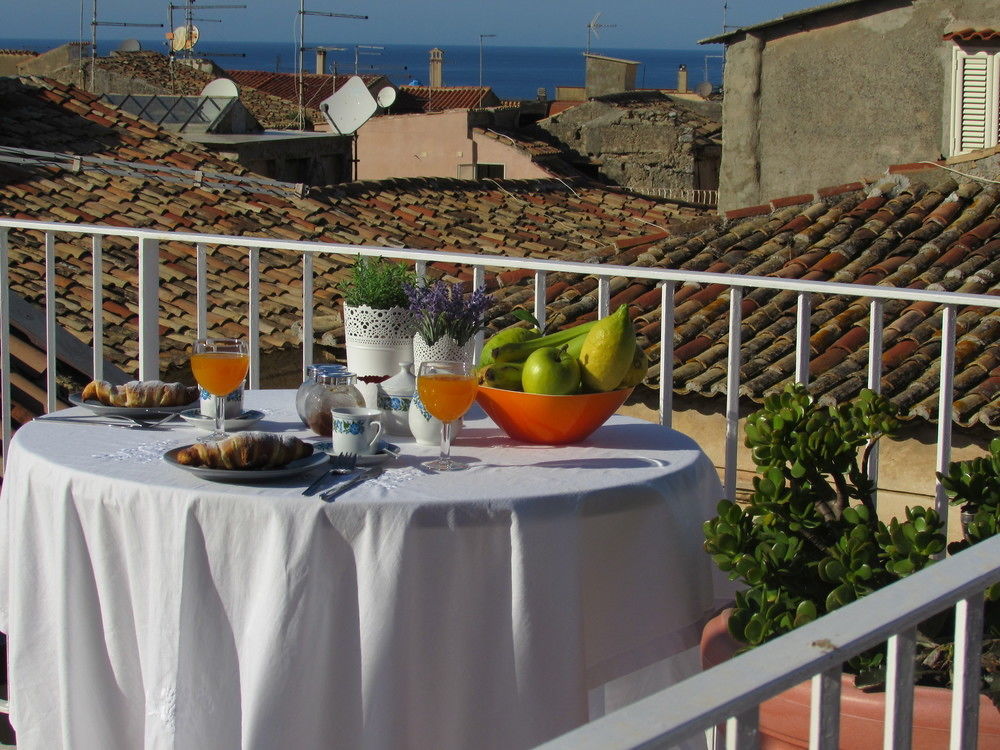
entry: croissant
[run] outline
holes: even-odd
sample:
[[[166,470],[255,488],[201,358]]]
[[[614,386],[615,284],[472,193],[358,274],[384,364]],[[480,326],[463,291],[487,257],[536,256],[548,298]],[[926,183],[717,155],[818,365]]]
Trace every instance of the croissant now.
[[[313,453],[313,446],[294,436],[252,431],[236,434],[214,443],[197,443],[179,451],[176,457],[178,462],[185,465],[196,466],[218,469],[231,469],[244,470],[278,468],[298,459],[306,457]]]
[[[150,381],[131,381],[120,386],[104,381],[92,381],[83,390],[81,395],[84,400],[95,399],[105,406],[130,407],[165,407],[184,406],[198,399],[198,388],[194,386],[186,386],[180,383],[168,383],[157,380]]]

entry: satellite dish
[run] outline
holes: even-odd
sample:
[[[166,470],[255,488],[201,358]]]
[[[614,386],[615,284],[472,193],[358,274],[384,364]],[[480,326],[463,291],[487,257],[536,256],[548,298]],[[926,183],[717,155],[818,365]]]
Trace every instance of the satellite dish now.
[[[201,97],[232,98],[237,98],[239,95],[239,90],[236,84],[232,80],[224,78],[218,78],[208,83],[203,89],[200,94]]]
[[[695,90],[696,93],[706,99],[712,94],[713,90],[713,85],[708,81],[703,81],[698,84]]]
[[[343,86],[319,104],[320,111],[336,133],[344,135],[353,133],[375,114],[379,105],[359,76],[351,76]]]
[[[199,39],[200,33],[196,26],[192,25],[190,27],[186,26],[180,26],[174,29],[171,40],[171,49],[174,51],[189,50],[193,48]]]
[[[126,39],[119,45],[116,51],[125,52],[136,52],[141,51],[141,45],[139,41],[135,39]]]
[[[386,86],[380,90],[376,96],[376,100],[379,107],[386,109],[390,107],[395,102],[397,95],[396,89],[390,86]]]

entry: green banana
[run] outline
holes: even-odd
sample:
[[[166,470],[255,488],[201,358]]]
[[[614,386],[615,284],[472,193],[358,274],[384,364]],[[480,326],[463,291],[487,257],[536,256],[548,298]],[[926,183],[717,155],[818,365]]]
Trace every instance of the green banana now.
[[[509,343],[493,349],[491,353],[494,362],[522,362],[535,350],[547,347],[558,347],[569,343],[579,337],[584,337],[598,321],[592,321],[580,325],[526,341],[515,343]]]
[[[540,336],[539,330],[515,326],[510,326],[503,329],[488,339],[483,346],[479,361],[480,366],[493,364],[494,360],[492,354],[493,350],[509,343],[520,343]]]
[[[523,363],[496,363],[477,369],[478,384],[488,387],[509,390],[522,391],[522,375]]]

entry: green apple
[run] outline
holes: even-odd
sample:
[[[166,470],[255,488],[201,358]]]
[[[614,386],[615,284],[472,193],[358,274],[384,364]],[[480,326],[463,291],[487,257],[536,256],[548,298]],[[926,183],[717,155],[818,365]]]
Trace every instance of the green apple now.
[[[552,395],[563,395],[575,393],[580,389],[581,373],[577,359],[568,353],[565,347],[543,347],[532,352],[524,362],[522,373],[522,387],[525,392]]]

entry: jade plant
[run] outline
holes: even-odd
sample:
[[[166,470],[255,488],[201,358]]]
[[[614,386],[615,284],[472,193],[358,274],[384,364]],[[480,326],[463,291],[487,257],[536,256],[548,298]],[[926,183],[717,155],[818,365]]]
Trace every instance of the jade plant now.
[[[926,567],[947,548],[943,523],[933,508],[907,507],[904,517],[880,522],[873,502],[874,486],[866,471],[869,455],[879,439],[893,434],[900,427],[896,408],[888,399],[867,389],[851,402],[821,406],[802,385],[792,384],[779,393],[767,397],[761,409],[747,417],[744,440],[758,469],[746,504],[721,500],[715,517],[704,524],[705,547],[721,570],[746,585],[737,595],[729,623],[731,635],[751,648]],[[956,503],[977,502],[975,520],[969,527],[975,538],[952,546],[952,552],[995,533],[1000,515],[1000,440],[996,441],[990,458],[954,463],[942,482]],[[922,684],[949,685],[953,614],[948,612],[923,622],[918,629],[918,681]],[[850,660],[845,668],[855,674],[857,687],[877,689],[884,681],[884,649],[873,649]],[[1000,649],[993,636],[1000,621],[989,603],[983,657],[984,690],[997,702],[1000,690],[993,692],[992,675]]]

